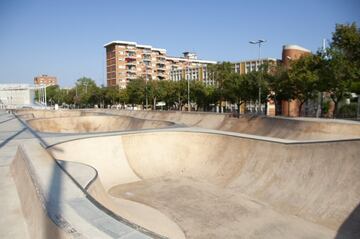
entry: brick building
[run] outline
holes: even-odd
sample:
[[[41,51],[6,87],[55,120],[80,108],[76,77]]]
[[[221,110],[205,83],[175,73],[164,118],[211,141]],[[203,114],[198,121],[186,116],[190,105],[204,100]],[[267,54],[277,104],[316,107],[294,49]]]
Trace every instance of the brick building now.
[[[172,80],[176,81],[181,79],[200,80],[207,80],[206,65],[217,63],[214,61],[210,61],[198,60],[195,53],[185,52],[183,57],[173,57],[167,56],[166,49],[159,48],[155,48],[149,45],[140,45],[135,42],[121,41],[113,41],[104,45],[106,49],[107,86],[118,86],[122,88],[125,88],[128,82],[139,77],[149,80]]]
[[[305,55],[311,54],[311,51],[307,49],[297,45],[285,45],[283,46],[282,55],[282,63],[283,63],[285,67],[290,67],[291,63],[292,60],[296,60]],[[281,104],[281,112],[283,116],[296,117],[300,116],[299,115],[298,109],[299,107],[299,102],[296,100],[292,100],[290,101],[282,101]]]
[[[49,86],[53,85],[57,85],[58,84],[57,79],[55,76],[43,75],[39,76],[34,77],[34,83],[36,86],[43,85]]]

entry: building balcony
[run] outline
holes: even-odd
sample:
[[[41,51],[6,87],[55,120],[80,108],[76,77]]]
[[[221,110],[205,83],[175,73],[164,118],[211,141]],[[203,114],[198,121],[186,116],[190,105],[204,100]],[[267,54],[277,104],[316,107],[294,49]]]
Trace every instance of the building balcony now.
[[[136,66],[136,61],[130,61],[125,63],[127,64],[125,65],[130,66]]]
[[[125,57],[125,59],[136,59],[136,55],[127,54]]]
[[[164,57],[158,57],[156,58],[157,62],[165,62],[166,58]]]
[[[127,74],[126,78],[129,79],[133,79],[137,78],[136,74]]]
[[[166,75],[166,73],[165,72],[157,71],[157,75],[160,76],[161,76],[165,77]]]
[[[136,72],[136,68],[134,67],[132,68],[127,68],[126,71],[129,72]]]
[[[157,68],[161,69],[165,69],[166,67],[166,65],[164,64],[156,64]]]

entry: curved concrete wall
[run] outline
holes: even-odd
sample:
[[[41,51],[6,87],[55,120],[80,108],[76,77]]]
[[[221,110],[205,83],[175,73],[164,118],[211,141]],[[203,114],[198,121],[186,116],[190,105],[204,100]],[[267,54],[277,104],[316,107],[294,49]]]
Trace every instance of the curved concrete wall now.
[[[219,130],[242,133],[280,138],[299,140],[330,140],[354,138],[360,138],[360,123],[354,122],[347,122],[335,120],[310,120],[292,119],[273,117],[246,117],[234,118],[227,114],[201,113],[170,112],[138,111],[102,111],[107,113],[131,116],[144,119],[162,120],[185,124],[191,126]]]
[[[61,117],[69,117],[84,116],[93,115],[97,115],[100,113],[92,112],[87,112],[79,110],[17,110],[16,113],[19,116],[24,119],[44,118]]]
[[[93,169],[86,165],[82,165],[74,163],[62,162],[57,163],[41,145],[34,141],[19,147],[16,155],[11,167],[12,174],[18,190],[22,206],[22,210],[28,224],[29,234],[31,238],[57,239],[70,238],[137,238],[141,239],[162,238],[132,223],[128,223],[119,217],[115,217],[106,210],[100,205],[96,205],[93,200],[79,185],[84,185],[91,181],[96,174]],[[76,185],[72,179],[64,170],[73,173],[78,173]]]
[[[99,132],[104,132],[126,130],[142,129],[161,128],[172,126],[175,125],[170,122],[150,120],[139,119],[127,116],[104,116],[98,115],[96,116],[83,116],[63,117],[43,118],[28,120],[27,122],[31,127],[37,131],[41,132],[62,133],[76,133]]]
[[[224,192],[229,190],[237,194],[246,195],[274,208],[282,214],[296,216],[338,232],[345,225],[351,225],[346,232],[350,237],[360,232],[357,227],[360,215],[356,208],[359,204],[360,192],[360,141],[350,141],[307,144],[287,144],[215,134],[183,132],[159,132],[92,138],[72,141],[56,145],[49,149],[57,159],[86,163],[96,168],[106,191],[119,184],[132,183],[162,177],[195,178],[223,188]],[[104,154],[95,154],[95,150]]]
[[[20,147],[16,154],[11,166],[11,170],[14,180],[16,184],[17,188],[22,207],[22,211],[28,225],[28,230],[30,238],[46,239],[50,238],[63,239],[72,238],[71,236],[66,234],[59,226],[55,224],[52,220],[47,214],[46,209],[44,203],[41,199],[40,190],[33,180],[34,180],[33,172],[29,168],[29,162],[27,162],[26,156]]]

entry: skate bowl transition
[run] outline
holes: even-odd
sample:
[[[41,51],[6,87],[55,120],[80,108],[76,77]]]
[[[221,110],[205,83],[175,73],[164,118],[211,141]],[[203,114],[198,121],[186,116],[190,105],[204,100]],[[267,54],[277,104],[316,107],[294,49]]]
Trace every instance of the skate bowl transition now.
[[[341,140],[329,142],[296,142],[286,143],[275,139],[253,136],[236,136],[223,133],[215,133],[167,130],[156,132],[136,132],[74,140],[56,144],[49,147],[48,152],[59,162],[69,163],[64,169],[75,180],[84,177],[82,170],[71,170],[71,164],[79,164],[94,171],[89,177],[86,185],[79,184],[98,203],[119,217],[154,233],[170,238],[360,238],[360,140]]]
[[[142,119],[130,116],[105,114],[78,110],[60,110],[56,111],[54,110],[50,111],[38,110],[23,110],[16,112],[18,116],[27,122],[28,125],[33,129],[39,132],[46,133],[88,133],[103,132],[120,131],[131,130],[150,129],[172,127],[176,125],[175,123],[160,120]]]
[[[321,120],[317,119],[269,117],[261,116],[242,116],[239,118],[235,118],[228,114],[201,113],[199,112],[186,113],[182,112],[150,111],[128,111],[124,110],[118,111],[113,111],[101,110],[101,112],[130,116],[143,119],[161,120],[184,124],[188,126],[204,128],[232,132],[286,139],[301,140],[326,140],[351,139],[360,137],[360,123],[356,122],[325,119]]]
[[[17,110],[15,111],[18,116],[25,120],[33,119],[38,118],[45,118],[64,117],[73,117],[82,116],[97,115],[101,115],[101,113],[95,112],[90,112],[78,110],[39,110],[28,109],[24,110]]]
[[[162,121],[156,120],[152,120],[138,119],[133,117],[125,116],[96,115],[94,116],[84,116],[62,117],[43,118],[27,120],[27,123],[35,130],[40,132],[51,133],[79,133],[119,131],[141,129],[148,129],[161,128],[175,126],[175,124],[171,122]]]

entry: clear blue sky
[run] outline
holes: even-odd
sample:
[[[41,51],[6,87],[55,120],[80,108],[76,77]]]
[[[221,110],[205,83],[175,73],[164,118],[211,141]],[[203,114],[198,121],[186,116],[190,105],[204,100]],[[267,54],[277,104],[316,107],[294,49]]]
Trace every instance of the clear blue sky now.
[[[57,75],[61,86],[72,86],[77,79],[83,76],[91,77],[99,84],[103,84],[105,75],[104,44],[113,40],[125,40],[167,49],[168,54],[176,56],[187,50],[197,52],[199,58],[220,61],[235,61],[257,57],[257,48],[249,44],[248,40],[264,39],[268,41],[262,49],[262,56],[280,58],[283,44],[298,44],[315,52],[321,45],[323,37],[330,39],[336,23],[348,23],[355,22],[360,26],[360,1],[356,0],[275,0],[239,1],[221,0],[216,1],[184,0],[134,0],[130,1],[70,0],[36,1],[0,0],[0,83],[32,83],[33,77],[39,74]]]

